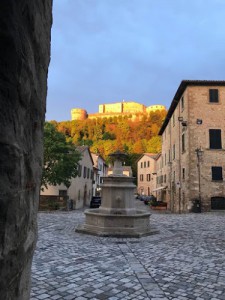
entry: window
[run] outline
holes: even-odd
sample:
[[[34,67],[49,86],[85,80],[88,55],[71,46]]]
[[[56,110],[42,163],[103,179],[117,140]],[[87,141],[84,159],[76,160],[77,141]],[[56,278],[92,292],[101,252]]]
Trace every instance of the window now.
[[[185,180],[185,168],[182,168],[182,179]]]
[[[143,162],[141,162],[141,168],[143,168]]]
[[[223,180],[222,167],[212,167],[212,180],[219,181]]]
[[[147,174],[147,181],[151,181],[151,174]]]
[[[209,102],[212,103],[218,103],[219,101],[218,93],[218,89],[209,89]]]
[[[174,160],[176,156],[175,155],[175,143],[173,146],[173,158]]]
[[[140,181],[143,181],[143,174],[141,174],[140,177]]]
[[[80,164],[78,167],[78,176],[81,177],[82,173],[82,166]]]
[[[182,97],[181,100],[181,109],[183,112],[184,108],[184,97]]]
[[[182,134],[182,153],[186,152],[185,151],[185,134]]]
[[[164,176],[164,183],[166,183],[166,173]]]
[[[146,162],[144,162],[144,168],[146,168]]]
[[[209,129],[209,133],[210,145],[209,144],[211,150],[212,149],[220,149],[222,148],[221,137],[221,130],[219,129]]]
[[[63,197],[67,196],[67,190],[59,190],[59,197]]]
[[[83,178],[86,178],[86,169],[87,169],[84,165]]]
[[[147,167],[150,167],[150,161],[147,162]]]
[[[166,157],[166,152],[165,155],[165,166],[167,162]]]
[[[87,168],[87,179],[89,179],[90,170],[91,169]]]

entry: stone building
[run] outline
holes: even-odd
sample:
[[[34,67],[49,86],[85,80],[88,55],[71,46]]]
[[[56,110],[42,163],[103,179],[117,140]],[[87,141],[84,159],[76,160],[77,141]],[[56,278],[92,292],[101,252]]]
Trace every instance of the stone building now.
[[[86,146],[79,146],[75,148],[80,152],[82,156],[79,162],[79,167],[78,176],[71,179],[71,184],[69,188],[62,184],[54,186],[50,185],[49,184],[48,188],[41,191],[40,198],[40,208],[43,209],[46,202],[52,202],[57,205],[64,208],[78,209],[90,205],[92,195],[93,181],[93,160],[89,148]],[[66,201],[69,200],[69,203]]]
[[[207,211],[215,209],[225,209],[225,188],[223,179],[225,175],[225,81],[183,80],[179,86],[173,99],[165,120],[158,134],[162,136],[162,154],[157,169],[157,188],[164,189],[164,200],[168,202],[168,207],[174,212],[186,212],[193,208],[193,203],[199,203],[193,200],[199,200],[203,211]]]
[[[138,117],[138,114],[148,114],[152,112],[154,112],[158,110],[166,110],[166,107],[162,105],[154,105],[146,107],[145,105],[132,101],[124,101],[124,100],[121,102],[105,104],[100,104],[98,113],[96,113],[88,114],[87,111],[81,108],[75,108],[71,110],[71,119],[74,120],[84,120],[88,118],[90,119],[103,118],[108,118],[121,115],[126,116],[131,116],[132,120]]]
[[[101,188],[100,186],[102,182],[102,178],[106,176],[107,174],[107,165],[105,161],[100,154],[91,153],[94,165],[93,172],[94,170],[93,179],[93,196],[97,196],[101,195]]]
[[[144,153],[137,162],[137,190],[138,194],[142,195],[146,195],[148,196],[152,194],[156,196],[156,187],[157,189],[156,182],[156,165],[157,159],[159,156],[158,154],[146,153]]]

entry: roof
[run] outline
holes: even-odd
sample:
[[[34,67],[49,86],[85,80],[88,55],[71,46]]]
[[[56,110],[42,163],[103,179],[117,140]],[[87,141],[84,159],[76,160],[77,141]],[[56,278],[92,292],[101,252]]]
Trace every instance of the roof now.
[[[94,163],[90,150],[88,146],[76,146],[76,149],[82,154],[86,149],[88,151],[89,155],[93,165],[94,165]]]
[[[162,135],[169,121],[181,98],[187,86],[225,86],[225,82],[223,79],[222,81],[218,80],[182,80],[176,92],[171,104],[164,122],[158,134],[161,135]]]
[[[88,146],[76,146],[76,149],[81,153],[85,151],[87,148],[88,150]]]
[[[94,166],[98,167],[97,166],[98,160],[99,158],[104,162],[102,163],[106,165],[105,159],[99,154],[98,154],[91,152],[92,160],[93,158]]]
[[[159,154],[155,153],[143,153],[137,161],[137,162],[142,158],[144,157],[142,156],[147,156],[155,160],[156,160]]]

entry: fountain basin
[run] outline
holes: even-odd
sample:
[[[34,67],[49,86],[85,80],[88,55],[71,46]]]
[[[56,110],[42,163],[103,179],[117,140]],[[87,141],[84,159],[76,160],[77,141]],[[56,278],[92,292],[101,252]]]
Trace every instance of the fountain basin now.
[[[150,227],[150,213],[144,211],[136,210],[134,214],[118,214],[120,213],[110,214],[103,213],[98,209],[91,209],[85,211],[86,220],[85,223],[80,226],[76,229],[77,232],[95,235],[98,236],[123,237],[125,238],[130,237],[136,238],[156,233],[156,230]]]
[[[103,182],[101,186],[102,190],[102,202],[100,207],[96,209],[90,209],[85,211],[85,223],[77,228],[76,231],[82,233],[100,236],[121,237],[131,237],[136,238],[156,233],[156,229],[150,228],[150,213],[145,211],[137,210],[135,207],[134,198],[134,194],[136,187],[134,183],[134,178],[125,176],[123,174],[122,160],[126,155],[118,151],[109,155],[115,159],[114,163],[113,174],[110,176],[103,177]]]

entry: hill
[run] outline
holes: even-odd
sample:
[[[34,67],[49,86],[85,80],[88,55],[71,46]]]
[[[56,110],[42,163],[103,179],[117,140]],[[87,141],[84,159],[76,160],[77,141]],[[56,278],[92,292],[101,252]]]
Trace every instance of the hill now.
[[[144,152],[159,153],[161,150],[161,138],[157,135],[166,115],[166,110],[161,111],[156,111],[149,114],[142,114],[140,120],[133,121],[131,117],[127,116],[122,116],[107,118],[103,118],[79,120],[68,121],[60,122],[52,121],[56,126],[58,130],[66,135],[67,139],[72,141],[76,145],[88,145],[92,152],[99,153],[107,160],[107,156],[118,149],[128,154],[129,156],[127,164],[133,164],[133,160],[139,157]]]

